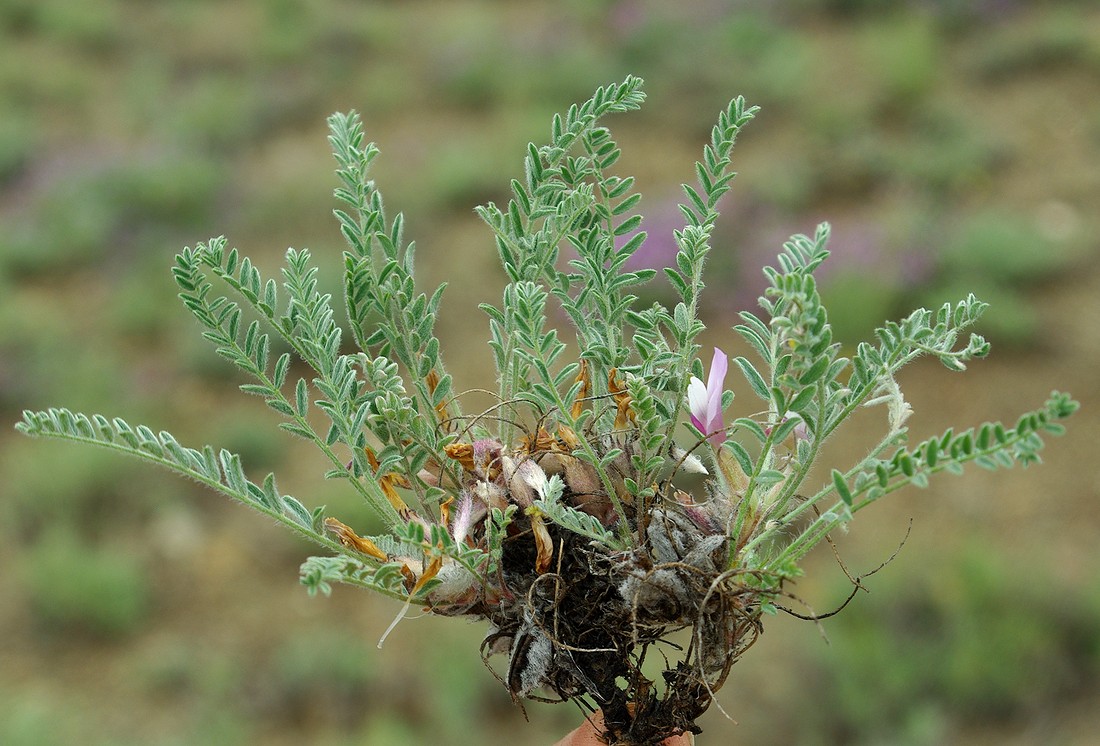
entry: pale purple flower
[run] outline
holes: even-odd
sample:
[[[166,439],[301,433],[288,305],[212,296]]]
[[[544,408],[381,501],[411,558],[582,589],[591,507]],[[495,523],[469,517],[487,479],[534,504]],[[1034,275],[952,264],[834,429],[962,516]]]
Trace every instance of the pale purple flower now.
[[[713,446],[720,447],[725,439],[725,428],[722,415],[722,398],[724,381],[728,367],[728,357],[718,348],[714,348],[714,354],[707,382],[704,386],[702,381],[692,376],[690,380],[687,393],[691,423],[706,436]]]

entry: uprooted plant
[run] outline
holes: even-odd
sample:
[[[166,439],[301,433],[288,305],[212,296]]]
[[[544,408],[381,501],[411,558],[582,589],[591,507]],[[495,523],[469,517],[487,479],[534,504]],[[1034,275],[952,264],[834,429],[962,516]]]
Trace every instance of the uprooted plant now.
[[[964,333],[986,309],[974,296],[886,324],[847,358],[834,340],[812,273],[826,258],[827,225],[785,243],[760,304],[763,314],[743,312],[735,329],[756,354],[732,359],[760,403],[737,405],[724,385],[729,358],[716,348],[707,372],[700,359],[698,303],[719,200],[730,187],[733,140],[756,111],[738,97],[721,113],[685,196],[674,264],[662,272],[679,298],[674,307],[637,308],[631,289],[655,279],[656,270],[625,270],[626,262],[645,240],[632,180],[609,173],[621,153],[600,119],[641,106],[641,80],[631,77],[553,119],[550,145],[530,146],[508,205],[477,208],[493,233],[507,280],[500,307],[485,305],[495,374],[494,406],[465,414],[433,332],[443,288],[419,293],[413,279],[414,243],[405,243],[403,215],[388,216],[368,170],[377,153],[354,113],[330,117],[331,142],[338,165],[337,219],[350,248],[343,253],[345,302],[354,352],[344,352],[349,343],[307,251],[288,250],[281,286],[220,238],[182,251],[172,269],[183,300],[219,353],[255,379],[240,388],[261,398],[284,419],[278,426],[315,444],[332,465],[325,477],[344,481],[367,502],[388,530],[371,537],[279,491],[273,475],[250,482],[237,454],[182,446],[169,433],[60,409],[24,413],[23,433],[103,445],[173,469],[250,506],[329,550],[302,565],[302,581],[311,592],[329,593],[334,581],[359,586],[442,615],[478,617],[489,623],[481,654],[508,656],[503,682],[515,699],[570,700],[603,710],[609,744],[650,744],[677,733],[692,732],[737,659],[761,633],[763,615],[776,611],[807,552],[867,506],[895,490],[974,463],[989,469],[1036,462],[1044,433],[1057,434],[1077,404],[1059,392],[1010,427],[990,423],[910,445],[905,424],[910,411],[894,376],[918,356],[933,356],[954,372],[989,350],[982,337]],[[880,405],[887,416],[882,438],[858,464],[827,470],[824,485],[806,483],[824,443],[858,408]],[[574,358],[546,320],[552,303],[572,319],[579,352]],[[290,348],[272,361],[270,329]],[[314,369],[307,377],[291,375],[294,355]],[[658,677],[643,673],[644,661],[664,666]],[[218,293],[226,285],[238,300]]]

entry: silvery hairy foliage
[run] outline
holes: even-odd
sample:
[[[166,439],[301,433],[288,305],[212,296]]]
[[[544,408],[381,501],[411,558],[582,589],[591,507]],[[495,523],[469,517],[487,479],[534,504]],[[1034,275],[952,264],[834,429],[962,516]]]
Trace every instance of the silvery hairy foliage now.
[[[572,701],[602,710],[609,743],[641,744],[692,731],[736,660],[762,632],[762,615],[776,611],[807,552],[875,501],[906,486],[924,487],[940,472],[960,473],[969,463],[990,469],[1037,462],[1045,434],[1058,434],[1077,404],[1060,392],[1010,426],[992,422],[911,444],[905,422],[911,411],[895,379],[899,369],[920,356],[933,356],[954,372],[988,352],[988,343],[968,331],[986,308],[975,296],[886,323],[848,354],[834,341],[813,273],[827,258],[828,226],[791,238],[765,273],[769,284],[757,313],[742,312],[735,328],[752,358],[700,350],[699,300],[719,201],[730,188],[733,141],[757,111],[738,97],[721,113],[696,168],[697,184],[685,185],[674,267],[626,270],[629,258],[646,240],[633,179],[612,172],[621,152],[601,120],[642,105],[641,80],[630,77],[553,119],[549,145],[529,145],[508,203],[477,208],[493,237],[507,281],[499,305],[486,305],[489,351],[497,369],[469,387],[494,390],[495,403],[483,411],[465,412],[434,331],[444,287],[425,292],[414,281],[415,244],[406,240],[404,215],[389,213],[368,171],[380,151],[365,139],[357,114],[336,114],[329,121],[338,179],[336,217],[349,247],[342,253],[345,321],[338,321],[332,296],[320,287],[313,255],[290,249],[279,279],[267,277],[221,237],[182,251],[172,269],[183,302],[219,354],[247,374],[242,390],[262,398],[288,433],[314,443],[331,465],[324,478],[339,480],[369,504],[386,531],[370,536],[279,490],[273,473],[253,480],[237,455],[211,446],[187,447],[165,431],[63,409],[27,412],[16,428],[29,435],[88,443],[123,452],[190,477],[276,520],[325,551],[302,564],[301,579],[310,592],[329,593],[334,582],[358,586],[438,614],[477,617],[488,624],[481,655],[506,657],[502,681],[514,698]],[[878,443],[855,464],[819,464],[823,443],[858,409],[880,407],[885,421]],[[640,307],[635,291],[659,276],[671,285],[676,304]],[[724,382],[731,363],[756,399],[736,402]],[[555,313],[569,317],[577,339],[573,351],[547,321]],[[646,657],[665,661],[659,677],[642,672]],[[272,355],[272,333],[289,351]]]

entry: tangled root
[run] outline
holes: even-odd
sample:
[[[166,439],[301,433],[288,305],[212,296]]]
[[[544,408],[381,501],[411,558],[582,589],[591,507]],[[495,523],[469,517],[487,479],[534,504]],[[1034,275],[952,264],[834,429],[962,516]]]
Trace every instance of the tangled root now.
[[[701,731],[694,721],[707,710],[737,658],[754,643],[761,632],[759,592],[740,573],[721,570],[728,556],[726,536],[681,535],[684,522],[668,519],[669,527],[656,520],[649,530],[650,544],[630,552],[610,553],[585,538],[555,526],[551,530],[556,549],[556,566],[542,574],[535,573],[535,548],[528,531],[521,530],[506,540],[501,565],[502,596],[499,605],[486,614],[493,626],[482,644],[483,658],[498,652],[509,654],[509,667],[503,681],[515,700],[575,701],[590,710],[593,705],[603,710],[606,742],[622,746],[655,744],[670,736]],[[643,664],[656,658],[664,668],[652,679],[643,670]],[[684,630],[689,632],[687,645],[678,644]],[[553,693],[556,700],[536,694],[536,690]]]
[[[491,626],[480,648],[485,661],[497,653],[508,657],[507,671],[498,677],[516,701],[574,702],[587,711],[602,709],[605,742],[620,746],[656,744],[671,736],[702,732],[695,721],[708,709],[734,663],[760,636],[762,606],[779,595],[782,579],[730,565],[736,549],[727,531],[736,501],[709,486],[711,500],[700,504],[667,479],[640,503],[626,484],[648,481],[635,468],[635,437],[628,433],[611,440],[586,433],[606,473],[574,455],[582,441],[569,427],[550,428],[541,418],[537,429],[510,446],[488,438],[451,443],[446,454],[461,467],[460,494],[452,535],[488,550],[488,512],[515,506],[492,571],[480,591],[429,597],[433,612],[483,617]],[[552,479],[559,480],[557,499],[574,513],[583,513],[609,532],[633,537],[628,549],[613,549],[610,542],[594,541],[583,519],[571,530],[568,521],[553,522],[536,503]],[[690,452],[677,454],[670,446],[667,465],[674,477],[690,458]],[[630,397],[616,384],[613,371],[607,385],[621,412]],[[609,461],[604,454],[613,447],[621,453]]]

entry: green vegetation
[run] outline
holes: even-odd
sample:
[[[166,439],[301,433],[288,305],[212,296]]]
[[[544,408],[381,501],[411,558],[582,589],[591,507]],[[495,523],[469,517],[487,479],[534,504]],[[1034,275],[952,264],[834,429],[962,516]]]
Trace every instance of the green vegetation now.
[[[960,723],[1020,722],[1041,712],[1049,712],[1100,674],[1100,584],[1090,583],[1074,592],[1048,584],[1049,570],[1023,566],[1009,556],[991,556],[974,546],[948,558],[936,559],[908,574],[885,575],[875,585],[875,594],[857,599],[837,621],[824,623],[830,644],[810,651],[815,662],[809,675],[818,681],[816,698],[802,736],[809,741],[815,728],[826,734],[824,742],[917,744],[932,744],[955,740]],[[887,593],[898,602],[879,603]]]
[[[40,630],[57,634],[81,632],[107,636],[118,636],[135,633],[143,623],[149,607],[149,590],[147,578],[140,560],[120,547],[90,545],[67,528],[60,528],[48,533],[26,552],[22,572],[26,594]]]

